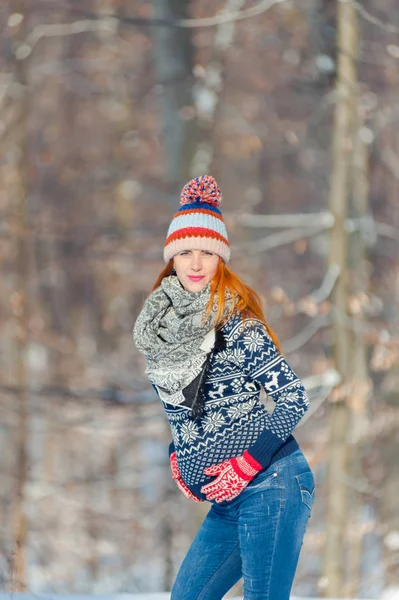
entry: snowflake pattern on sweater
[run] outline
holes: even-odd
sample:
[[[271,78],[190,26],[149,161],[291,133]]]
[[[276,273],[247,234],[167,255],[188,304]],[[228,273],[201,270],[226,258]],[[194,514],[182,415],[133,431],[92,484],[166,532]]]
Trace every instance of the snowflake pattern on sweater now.
[[[173,440],[170,450],[175,450],[182,478],[190,489],[199,497],[205,498],[199,491],[203,484],[207,483],[212,479],[203,473],[204,468],[240,455],[246,450],[264,467],[268,467],[283,445],[291,440],[293,449],[298,447],[291,433],[308,408],[309,403],[307,394],[300,380],[279,351],[261,321],[254,319],[242,320],[240,316],[235,316],[222,328],[227,347],[212,356],[204,385],[205,405],[204,416],[198,420],[192,420],[190,408],[162,402],[170,424]],[[276,403],[271,414],[260,400],[261,386]]]

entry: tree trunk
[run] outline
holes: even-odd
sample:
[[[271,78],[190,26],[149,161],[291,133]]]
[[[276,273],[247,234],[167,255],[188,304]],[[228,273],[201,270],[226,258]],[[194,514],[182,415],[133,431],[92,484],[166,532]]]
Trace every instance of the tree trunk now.
[[[197,124],[192,94],[192,89],[194,85],[193,65],[193,48],[191,40],[191,29],[168,26],[154,27],[154,42],[156,82],[160,85],[161,91],[163,134],[163,143],[168,171],[168,178],[171,192],[170,200],[174,205],[176,201],[176,193],[187,178],[187,165],[191,164],[192,146],[196,138],[195,129]],[[154,0],[154,18],[172,22],[188,17],[190,4],[185,0]]]
[[[16,29],[13,39],[15,46],[15,75],[21,90],[21,98],[16,109],[19,113],[18,126],[16,130],[15,146],[17,150],[18,162],[15,166],[17,181],[14,189],[15,197],[14,201],[16,232],[16,257],[15,295],[16,301],[14,306],[15,326],[16,359],[15,372],[17,384],[20,390],[17,397],[17,418],[15,442],[16,446],[16,489],[12,523],[15,546],[12,563],[13,575],[13,591],[20,592],[27,588],[25,558],[24,554],[26,539],[26,518],[24,508],[24,496],[28,470],[27,471],[28,413],[27,374],[25,361],[28,342],[28,315],[27,310],[29,258],[28,246],[27,199],[27,136],[28,90],[26,64],[26,59],[18,60],[18,50],[25,38],[25,24],[27,16],[23,0],[13,0],[9,5],[9,13],[20,13],[24,18]]]
[[[352,315],[360,325],[365,323],[363,308],[363,300],[368,291],[369,283],[365,237],[365,233],[362,229],[364,223],[370,212],[369,204],[368,141],[368,131],[365,127],[358,108],[357,121],[353,147],[352,196],[351,215],[360,225],[359,230],[353,233],[350,246]],[[352,419],[350,437],[352,450],[351,455],[351,473],[354,480],[362,480],[362,451],[368,439],[369,423],[369,403],[372,385],[368,369],[367,350],[361,329],[351,330],[353,365],[353,382],[350,401],[352,413]],[[349,548],[348,565],[348,583],[345,594],[349,597],[356,597],[361,588],[360,582],[363,539],[363,496],[354,488],[350,494],[350,500],[351,522],[354,527]]]
[[[336,367],[342,378],[342,386],[349,381],[351,373],[351,339],[344,319],[348,313],[348,274],[347,270],[348,246],[345,222],[348,214],[351,156],[353,140],[354,116],[354,106],[357,89],[356,82],[357,26],[356,8],[351,4],[338,1],[337,6],[338,36],[338,46],[340,50],[338,57],[336,93],[336,105],[332,152],[332,168],[329,203],[330,210],[336,220],[331,234],[330,265],[338,265],[341,273],[334,291],[333,333]],[[348,496],[347,479],[349,471],[349,453],[350,407],[344,393],[330,406],[330,437],[327,479],[326,540],[323,569],[324,592],[328,596],[340,597],[343,593],[345,578],[345,532],[348,520]]]
[[[210,172],[214,172],[213,168],[214,148],[213,137],[223,84],[223,72],[228,52],[233,44],[237,21],[218,24],[215,31],[211,57],[194,89],[193,93],[196,110],[196,115],[198,126],[196,130],[197,136],[190,159],[188,176],[193,177]],[[228,13],[238,12],[245,6],[245,0],[226,0],[223,12]]]

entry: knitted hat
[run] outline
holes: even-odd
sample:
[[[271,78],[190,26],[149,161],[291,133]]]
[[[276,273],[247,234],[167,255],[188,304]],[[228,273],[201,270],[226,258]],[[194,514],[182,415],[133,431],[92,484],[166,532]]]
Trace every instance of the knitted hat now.
[[[218,184],[212,176],[204,175],[191,180],[184,186],[180,196],[181,207],[175,214],[169,227],[164,248],[164,259],[166,263],[181,251],[193,249],[204,250],[218,254],[226,264],[230,257],[230,247],[222,214],[219,207],[221,202],[222,194]]]

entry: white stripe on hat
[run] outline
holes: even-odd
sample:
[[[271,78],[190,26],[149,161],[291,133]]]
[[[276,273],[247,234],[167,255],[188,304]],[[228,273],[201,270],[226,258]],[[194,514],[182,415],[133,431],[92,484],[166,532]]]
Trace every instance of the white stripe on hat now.
[[[179,230],[191,227],[199,227],[215,231],[227,239],[227,233],[225,225],[223,221],[208,214],[196,212],[191,214],[187,211],[187,213],[183,213],[176,215],[170,224],[168,231],[167,237]]]

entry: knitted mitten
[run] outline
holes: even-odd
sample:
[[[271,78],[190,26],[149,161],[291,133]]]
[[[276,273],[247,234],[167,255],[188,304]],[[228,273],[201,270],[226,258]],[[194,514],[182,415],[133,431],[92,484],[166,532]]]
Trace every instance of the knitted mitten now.
[[[181,475],[178,465],[176,456],[176,452],[172,452],[169,457],[173,480],[175,480],[178,487],[183,494],[188,498],[196,502],[201,502],[204,501],[200,499],[194,495],[184,482]]]
[[[259,471],[264,468],[246,451],[239,457],[229,459],[219,464],[205,468],[204,473],[210,476],[216,476],[215,479],[201,488],[201,492],[206,495],[207,500],[214,500],[217,502],[227,501],[231,500],[240,494],[242,490],[246,487]]]

